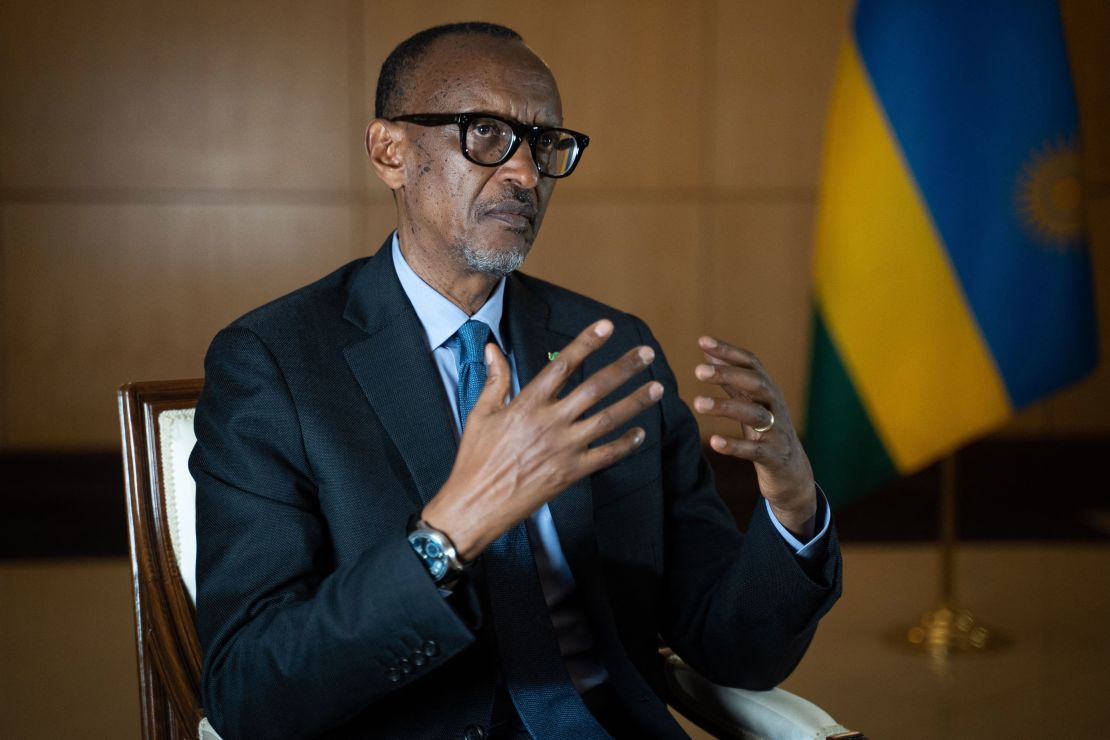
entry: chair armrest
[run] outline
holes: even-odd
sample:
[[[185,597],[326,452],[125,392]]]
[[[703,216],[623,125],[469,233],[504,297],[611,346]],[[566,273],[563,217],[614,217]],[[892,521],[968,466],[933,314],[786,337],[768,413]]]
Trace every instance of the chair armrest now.
[[[699,675],[676,655],[672,653],[665,656],[665,672],[670,702],[673,707],[697,725],[719,737],[749,740],[866,740],[862,734],[848,730],[818,706],[778,687],[769,691],[755,691],[719,686]]]

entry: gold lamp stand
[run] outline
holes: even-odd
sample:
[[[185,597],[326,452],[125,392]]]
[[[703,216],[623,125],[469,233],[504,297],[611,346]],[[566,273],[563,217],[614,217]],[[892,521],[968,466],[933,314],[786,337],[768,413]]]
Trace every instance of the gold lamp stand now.
[[[923,614],[919,622],[906,629],[899,630],[894,639],[931,659],[935,666],[941,669],[945,668],[950,657],[957,654],[980,653],[1009,645],[1011,641],[996,630],[983,624],[967,609],[959,606],[955,596],[957,481],[955,453],[945,458],[941,464],[940,526],[941,531],[940,554],[940,590],[939,605]]]

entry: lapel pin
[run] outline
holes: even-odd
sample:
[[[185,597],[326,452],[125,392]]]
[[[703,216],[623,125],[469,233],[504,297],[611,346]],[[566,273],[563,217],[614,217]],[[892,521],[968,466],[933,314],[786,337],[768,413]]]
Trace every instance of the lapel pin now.
[[[553,361],[557,358],[560,353],[558,351],[554,351],[552,352],[548,352],[547,355],[549,361]]]

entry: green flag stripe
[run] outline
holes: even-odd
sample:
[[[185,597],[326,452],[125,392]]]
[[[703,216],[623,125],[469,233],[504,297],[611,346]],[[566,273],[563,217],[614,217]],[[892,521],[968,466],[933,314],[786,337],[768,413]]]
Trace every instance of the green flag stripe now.
[[[814,335],[806,429],[806,448],[817,480],[835,508],[870,492],[876,487],[899,475],[862,406],[819,311],[815,311]]]

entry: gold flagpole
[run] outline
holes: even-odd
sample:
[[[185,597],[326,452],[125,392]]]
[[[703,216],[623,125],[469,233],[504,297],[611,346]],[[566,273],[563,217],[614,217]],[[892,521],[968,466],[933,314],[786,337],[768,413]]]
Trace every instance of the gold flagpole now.
[[[956,457],[955,452],[941,461],[940,520],[940,588],[939,605],[922,615],[919,622],[901,633],[899,640],[931,658],[935,663],[944,664],[952,654],[985,651],[1005,646],[1010,642],[992,629],[980,623],[970,611],[958,605],[955,588],[957,528],[957,491],[958,487]]]

